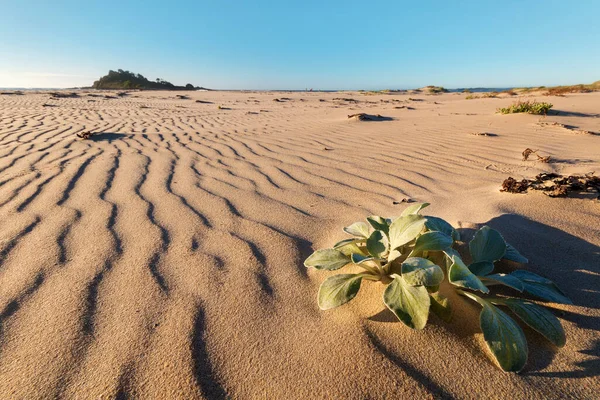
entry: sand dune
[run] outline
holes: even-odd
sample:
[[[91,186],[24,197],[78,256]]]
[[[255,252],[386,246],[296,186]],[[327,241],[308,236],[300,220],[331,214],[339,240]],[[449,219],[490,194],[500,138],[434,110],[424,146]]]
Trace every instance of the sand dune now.
[[[318,398],[595,398],[600,387],[600,203],[586,198],[552,199],[539,193],[515,195],[498,191],[505,177],[531,177],[542,171],[573,173],[600,172],[600,136],[540,123],[539,115],[495,115],[495,108],[512,103],[510,98],[465,100],[465,94],[423,95],[385,95],[302,93],[190,92],[187,100],[168,92],[147,92],[109,99],[85,95],[51,101],[45,92],[0,97],[0,396],[13,399],[63,398],[282,398],[293,399]],[[503,374],[490,358],[478,327],[478,307],[461,298],[452,299],[463,316],[448,324],[433,319],[423,332],[411,331],[384,311],[379,284],[364,285],[356,301],[327,313],[316,306],[316,293],[327,272],[307,271],[301,262],[315,249],[330,246],[342,236],[341,227],[372,214],[391,216],[401,213],[404,197],[433,203],[428,210],[462,228],[464,234],[485,223],[500,230],[532,263],[526,267],[559,283],[575,306],[554,305],[567,333],[567,347],[556,351],[529,329],[530,358],[523,374]],[[548,98],[561,113],[542,119],[600,133],[600,92]],[[521,153],[527,146],[552,156],[554,163],[522,161]],[[391,118],[383,121],[350,121],[346,115],[362,112]],[[95,132],[90,140],[79,140],[76,133]]]

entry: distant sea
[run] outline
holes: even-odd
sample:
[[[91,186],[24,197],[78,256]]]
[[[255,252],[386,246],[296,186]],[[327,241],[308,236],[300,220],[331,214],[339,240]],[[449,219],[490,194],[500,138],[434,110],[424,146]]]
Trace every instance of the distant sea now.
[[[0,90],[20,91],[36,91],[55,90],[73,90],[73,88],[29,88],[9,87],[0,87]]]

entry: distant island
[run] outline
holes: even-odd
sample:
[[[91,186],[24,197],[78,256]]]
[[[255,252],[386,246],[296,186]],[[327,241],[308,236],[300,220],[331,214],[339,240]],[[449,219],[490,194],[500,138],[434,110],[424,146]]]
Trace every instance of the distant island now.
[[[178,86],[159,78],[152,82],[142,75],[120,69],[116,70],[118,71],[109,70],[108,74],[102,77],[93,83],[92,88],[97,89],[121,90],[128,89],[151,90],[209,90],[205,88],[193,85],[189,83],[184,86]]]

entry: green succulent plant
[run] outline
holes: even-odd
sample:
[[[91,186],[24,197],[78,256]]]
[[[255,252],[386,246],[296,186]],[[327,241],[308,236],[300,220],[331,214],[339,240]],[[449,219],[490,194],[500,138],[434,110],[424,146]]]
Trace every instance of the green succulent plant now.
[[[486,226],[477,231],[468,246],[472,262],[467,266],[454,246],[460,239],[459,233],[445,220],[432,216],[424,216],[419,213],[429,203],[417,203],[406,208],[398,218],[367,217],[366,222],[357,222],[343,229],[350,237],[335,244],[333,248],[317,250],[305,260],[304,266],[333,272],[351,264],[362,268],[363,272],[340,274],[329,277],[321,284],[318,294],[318,305],[323,310],[333,309],[350,301],[358,294],[363,280],[379,281],[386,285],[383,295],[383,302],[401,322],[413,329],[424,329],[431,311],[445,321],[450,321],[452,312],[448,298],[439,292],[440,287],[446,280],[450,285],[445,286],[481,305],[480,326],[489,349],[503,370],[517,372],[526,364],[528,353],[527,342],[522,329],[506,311],[508,310],[559,348],[565,345],[565,334],[560,322],[549,310],[527,299],[491,295],[489,288],[500,285],[543,301],[573,304],[553,282],[529,271],[517,270],[509,274],[494,273],[495,263],[500,260],[508,260],[519,263],[529,262],[515,248],[506,242],[499,232]]]

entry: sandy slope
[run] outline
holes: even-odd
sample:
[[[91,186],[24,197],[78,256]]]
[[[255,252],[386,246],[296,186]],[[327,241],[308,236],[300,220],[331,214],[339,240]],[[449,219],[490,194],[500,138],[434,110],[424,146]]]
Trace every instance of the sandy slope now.
[[[408,95],[194,92],[188,100],[175,99],[177,92],[136,93],[118,100],[87,96],[49,101],[48,93],[0,97],[0,397],[13,399],[64,398],[332,398],[595,398],[600,387],[600,204],[587,199],[551,199],[541,194],[513,195],[497,191],[506,176],[531,177],[540,171],[577,172],[600,171],[600,136],[582,135],[556,127],[538,125],[539,116],[494,114],[496,107],[509,105],[510,99],[465,100],[463,95],[409,95],[424,101],[408,101]],[[405,205],[395,203],[406,197],[433,203],[427,211],[446,218],[468,234],[484,222],[502,231],[507,239],[533,262],[527,267],[558,282],[577,306],[553,306],[563,318],[568,344],[558,352],[528,329],[530,360],[522,375],[503,374],[490,359],[478,328],[478,307],[461,298],[452,299],[462,317],[447,325],[432,317],[424,332],[414,332],[390,318],[381,300],[382,285],[365,283],[356,301],[332,312],[319,312],[315,299],[319,284],[330,274],[305,270],[301,262],[313,249],[330,246],[341,236],[341,227],[370,214],[397,216]],[[550,98],[561,113],[545,119],[600,132],[600,93]],[[558,160],[551,164],[521,161],[521,151],[529,146]],[[346,114],[362,111],[392,117],[393,121],[371,122],[348,121]],[[77,140],[76,133],[90,131],[102,133],[87,141]],[[332,100],[338,97],[353,97],[358,103]],[[491,132],[498,136],[473,136],[477,132]],[[415,110],[393,108],[406,104]]]

